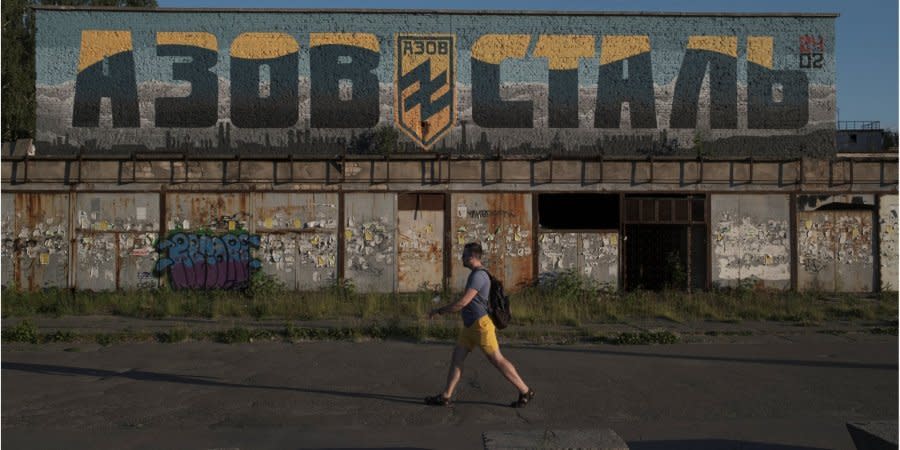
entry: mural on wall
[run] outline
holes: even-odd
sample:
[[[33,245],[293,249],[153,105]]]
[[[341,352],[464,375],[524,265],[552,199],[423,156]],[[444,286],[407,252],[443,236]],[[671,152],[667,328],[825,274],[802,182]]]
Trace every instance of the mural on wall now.
[[[790,280],[790,271],[789,226],[787,221],[775,219],[761,220],[748,215],[740,216],[736,210],[724,210],[712,230],[714,242],[714,257],[718,260],[718,270],[717,278],[721,280],[738,280],[755,278],[765,280]]]
[[[108,11],[42,8],[36,14],[37,153],[42,154],[85,152],[123,155],[133,151],[260,154],[366,152],[374,129],[393,125],[402,132],[397,151],[452,153],[525,153],[694,154],[694,144],[702,142],[704,152],[765,156],[814,156],[834,153],[835,107],[834,16],[752,16],[557,14],[369,13]]]
[[[251,249],[260,247],[260,236],[251,235],[246,232],[228,233],[218,236],[178,231],[156,244],[161,256],[155,268],[157,273],[168,272],[170,285],[176,289],[234,289],[248,287],[250,279],[251,272],[261,267],[260,261],[252,257]]]

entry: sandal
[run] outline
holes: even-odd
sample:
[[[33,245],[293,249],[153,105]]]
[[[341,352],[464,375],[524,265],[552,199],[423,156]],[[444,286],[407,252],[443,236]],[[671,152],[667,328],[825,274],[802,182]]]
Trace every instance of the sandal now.
[[[424,400],[426,405],[439,406],[452,406],[452,401],[448,398],[444,397],[442,394],[438,394],[438,395],[427,397]]]
[[[528,393],[520,393],[518,399],[510,404],[511,407],[516,408],[522,408],[527,406],[528,402],[534,398],[535,393],[533,389],[529,389]]]

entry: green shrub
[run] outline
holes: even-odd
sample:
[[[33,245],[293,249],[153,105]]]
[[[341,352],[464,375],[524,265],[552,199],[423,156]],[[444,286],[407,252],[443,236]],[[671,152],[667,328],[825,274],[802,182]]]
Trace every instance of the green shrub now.
[[[5,342],[25,342],[35,344],[38,342],[38,331],[36,325],[29,320],[23,320],[13,327],[3,330],[2,337]]]

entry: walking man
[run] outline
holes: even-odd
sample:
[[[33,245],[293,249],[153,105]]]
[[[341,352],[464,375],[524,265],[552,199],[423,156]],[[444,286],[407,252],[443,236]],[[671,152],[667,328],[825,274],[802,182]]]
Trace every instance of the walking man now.
[[[519,397],[510,406],[518,408],[526,406],[534,396],[534,391],[527,386],[518,374],[514,365],[501,354],[497,340],[495,327],[489,315],[491,282],[488,274],[481,262],[483,253],[480,243],[469,243],[464,246],[462,257],[463,265],[470,269],[463,297],[454,303],[432,310],[429,314],[429,319],[444,313],[461,311],[464,327],[460,332],[452,357],[445,389],[441,394],[425,398],[425,404],[447,406],[451,404],[451,397],[461,377],[464,363],[467,356],[476,346],[481,348],[487,358],[504,376],[512,384],[518,389]]]

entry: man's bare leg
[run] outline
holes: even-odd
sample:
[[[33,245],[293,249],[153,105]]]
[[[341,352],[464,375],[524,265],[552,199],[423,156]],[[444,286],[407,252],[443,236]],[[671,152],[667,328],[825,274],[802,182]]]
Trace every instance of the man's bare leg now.
[[[451,398],[452,395],[457,385],[461,378],[464,362],[469,352],[467,348],[457,345],[454,350],[452,357],[451,364],[448,372],[446,388],[442,395],[446,398]]]
[[[499,350],[489,355],[486,355],[487,359],[497,368],[498,368],[508,381],[514,385],[522,394],[529,392],[529,388],[521,378],[513,364],[504,357]]]

